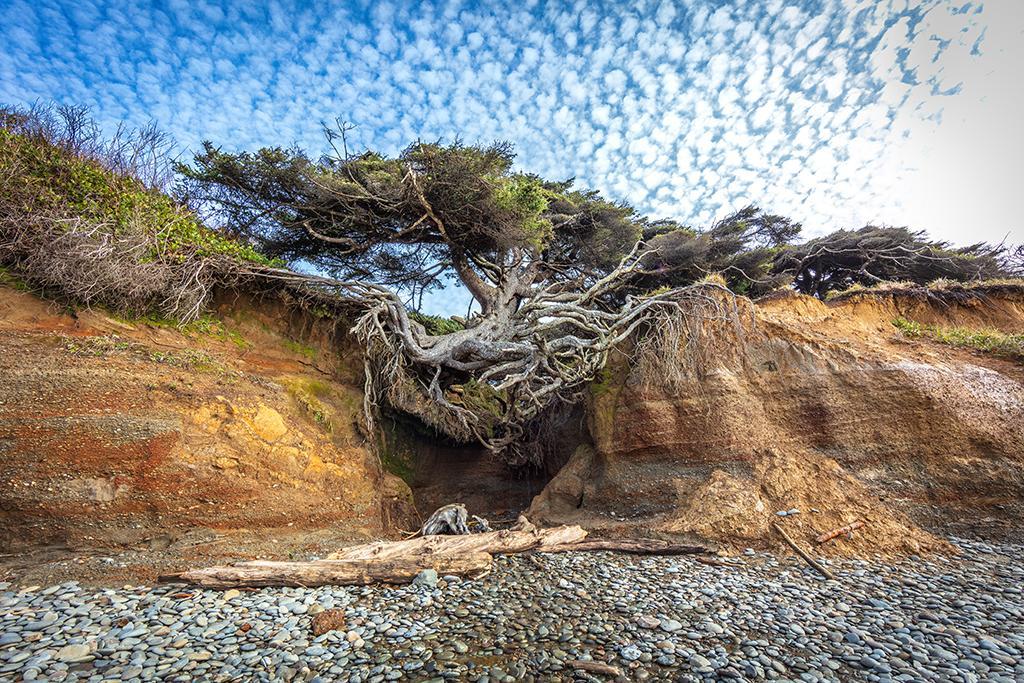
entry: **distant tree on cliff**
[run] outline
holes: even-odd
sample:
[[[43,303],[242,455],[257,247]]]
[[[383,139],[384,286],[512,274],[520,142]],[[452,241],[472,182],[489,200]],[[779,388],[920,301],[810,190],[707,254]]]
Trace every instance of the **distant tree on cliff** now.
[[[955,249],[946,242],[929,240],[924,233],[901,227],[868,226],[854,231],[841,230],[797,245],[790,245],[775,255],[771,271],[792,280],[793,286],[802,293],[824,298],[831,291],[843,290],[855,285],[871,286],[884,281],[909,281],[923,285],[941,278],[960,282],[1014,276],[1013,253],[1005,246],[980,243]]]
[[[801,225],[785,217],[768,213],[753,205],[743,208],[718,221],[707,230],[700,231],[669,221],[654,221],[646,224],[642,235],[649,253],[644,260],[644,271],[635,276],[633,288],[639,292],[659,287],[675,287],[687,285],[714,274],[721,276],[732,291],[740,294],[753,295],[764,293],[786,283],[788,274],[772,271],[773,258],[800,234]]]
[[[642,235],[650,252],[644,262],[645,270],[635,276],[634,287],[639,290],[686,285],[716,272],[735,293],[757,296],[779,287],[792,287],[799,292],[821,298],[856,285],[869,286],[887,281],[904,281],[925,284],[941,279],[964,282],[1018,276],[1024,273],[1024,248],[981,243],[955,248],[947,242],[930,240],[924,232],[901,227],[867,226],[858,230],[841,230],[797,244],[802,225],[785,217],[766,213],[755,206],[748,206],[715,223],[710,229],[699,231],[667,220],[647,223]]]

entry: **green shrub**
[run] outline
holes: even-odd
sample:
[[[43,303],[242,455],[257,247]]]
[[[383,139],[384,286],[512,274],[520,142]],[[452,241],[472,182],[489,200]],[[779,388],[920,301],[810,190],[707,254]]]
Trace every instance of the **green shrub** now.
[[[315,360],[318,354],[317,349],[311,346],[289,339],[283,339],[283,344],[285,348],[292,352],[305,357],[312,361]]]
[[[151,127],[127,134],[123,129],[105,142],[84,109],[52,108],[15,109],[0,107],[0,265],[33,288],[73,305],[102,305],[115,312],[135,315],[156,314],[184,323],[202,316],[214,287],[250,273],[253,266],[282,266],[281,262],[267,258],[249,246],[203,224],[195,213],[162,190],[169,180],[168,139]]]
[[[199,256],[225,256],[260,265],[282,265],[256,252],[251,246],[233,240],[203,225],[195,214],[159,190],[147,188],[135,178],[118,174],[103,167],[98,160],[77,155],[44,138],[0,128],[0,168],[13,171],[8,185],[15,190],[23,211],[84,220],[107,227],[116,236],[140,230],[151,232],[156,238],[157,249],[165,253],[195,252]]]
[[[415,311],[409,311],[409,317],[424,326],[428,334],[435,336],[439,336],[465,329],[464,324],[457,320],[452,318],[445,318],[438,316],[425,314]]]

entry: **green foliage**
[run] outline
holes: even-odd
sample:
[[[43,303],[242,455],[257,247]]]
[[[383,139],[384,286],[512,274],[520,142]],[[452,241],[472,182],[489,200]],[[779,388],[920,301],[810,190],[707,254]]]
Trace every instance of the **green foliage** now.
[[[594,398],[598,398],[607,394],[615,390],[617,386],[616,380],[612,368],[605,364],[599,372],[589,386],[591,394]]]
[[[138,346],[132,342],[116,335],[101,335],[99,336],[73,337],[63,337],[62,346],[65,351],[75,356],[84,357],[105,357],[114,352],[132,350]]]
[[[446,318],[438,316],[421,313],[417,311],[409,311],[409,318],[423,325],[429,335],[436,336],[441,336],[464,329],[465,327],[463,323],[452,318]]]
[[[792,245],[776,254],[772,263],[772,271],[791,278],[797,291],[824,299],[833,291],[848,291],[855,286],[876,287],[881,283],[902,281],[922,285],[941,279],[948,281],[964,282],[1011,276],[1018,267],[1013,264],[1011,252],[1006,246],[981,243],[955,248],[945,242],[932,240],[922,232],[901,227],[869,226],[856,230],[840,230],[798,245]]]
[[[251,343],[244,338],[240,333],[227,327],[224,322],[210,315],[203,315],[185,324],[157,313],[149,312],[136,315],[118,315],[114,317],[131,324],[145,324],[153,327],[174,329],[188,336],[202,336],[211,337],[223,341],[228,341],[243,350],[251,347]]]
[[[378,449],[379,456],[381,465],[384,470],[400,478],[408,484],[411,484],[413,480],[414,470],[410,461],[411,457],[411,453],[401,450],[396,447],[383,447]]]
[[[494,192],[494,201],[497,207],[512,214],[521,223],[527,242],[537,250],[543,249],[552,236],[552,222],[541,216],[548,209],[548,194],[539,177],[517,174],[509,177],[500,179]]]
[[[459,404],[470,410],[476,415],[486,418],[479,426],[487,435],[493,435],[495,429],[500,423],[506,411],[508,405],[507,401],[508,397],[504,391],[499,391],[486,382],[480,382],[475,379],[470,379],[462,384],[450,386],[450,391],[453,395],[449,400],[453,403]]]
[[[644,237],[652,251],[645,261],[646,272],[637,279],[636,288],[641,291],[660,286],[683,286],[697,282],[714,273],[735,293],[754,295],[764,294],[783,284],[789,278],[785,273],[773,272],[772,267],[776,255],[798,236],[802,226],[787,218],[765,212],[754,206],[747,206],[722,219],[703,232],[668,220],[647,222],[644,227]]]
[[[1024,362],[1024,334],[1007,334],[993,330],[980,330],[961,327],[945,328],[934,325],[926,325],[900,317],[893,321],[893,325],[908,338],[925,338],[952,346],[971,349]]]
[[[233,232],[249,236],[265,253],[291,261],[308,261],[337,276],[402,286],[413,291],[443,286],[451,277],[460,278],[478,300],[487,298],[481,280],[494,284],[501,268],[518,268],[527,262],[548,264],[552,267],[534,269],[535,277],[546,279],[574,279],[612,268],[635,243],[641,231],[631,208],[605,201],[596,193],[571,190],[571,181],[549,182],[536,176],[512,171],[513,151],[507,142],[482,146],[455,144],[415,143],[393,158],[369,151],[353,156],[312,159],[300,149],[267,148],[252,152],[227,153],[208,142],[191,166],[179,166],[191,196],[217,208]]]
[[[334,425],[330,416],[331,410],[321,401],[332,394],[328,385],[317,380],[307,379],[296,379],[286,383],[286,389],[293,399],[303,408],[304,413],[327,433],[333,433]]]
[[[6,286],[14,289],[18,291],[30,291],[30,287],[25,281],[9,271],[9,270],[0,266],[0,285]]]
[[[261,265],[281,265],[258,253],[251,247],[204,226],[193,213],[159,190],[148,188],[133,177],[108,170],[97,160],[66,149],[43,137],[0,127],[0,167],[11,172],[7,190],[18,199],[21,211],[83,220],[104,227],[116,236],[141,231],[156,235],[157,250],[166,254],[189,252],[204,256],[224,256]],[[16,119],[0,117],[0,125]]]
[[[149,353],[148,358],[154,362],[199,372],[220,373],[229,374],[230,370],[208,353],[193,349],[186,349],[179,352],[156,351]]]

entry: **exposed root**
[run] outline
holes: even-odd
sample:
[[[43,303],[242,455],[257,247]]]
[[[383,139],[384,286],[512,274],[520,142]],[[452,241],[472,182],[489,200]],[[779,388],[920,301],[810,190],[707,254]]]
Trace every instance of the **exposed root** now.
[[[696,364],[706,364],[711,350],[704,340],[708,326],[728,325],[740,343],[745,332],[741,312],[750,304],[717,283],[702,283],[643,297],[630,297],[615,305],[617,293],[639,266],[644,255],[637,248],[610,273],[583,290],[573,290],[560,283],[527,292],[515,308],[498,309],[470,321],[466,328],[442,335],[431,335],[409,315],[400,298],[385,288],[364,283],[346,282],[270,268],[253,268],[254,274],[303,288],[325,291],[348,300],[360,310],[352,331],[365,350],[364,410],[367,427],[372,429],[380,409],[388,406],[413,415],[440,432],[462,442],[479,442],[514,467],[540,463],[543,420],[557,405],[573,405],[606,364],[609,353],[629,339],[643,376],[662,381],[678,379]]]

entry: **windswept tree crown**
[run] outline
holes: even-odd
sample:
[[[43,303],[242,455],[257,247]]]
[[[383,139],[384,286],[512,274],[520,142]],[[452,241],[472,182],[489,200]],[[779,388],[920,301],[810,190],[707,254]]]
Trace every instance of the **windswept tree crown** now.
[[[227,153],[206,142],[193,167],[182,167],[192,197],[216,206],[230,229],[256,242],[265,254],[292,261],[307,261],[340,278],[353,278],[420,291],[443,285],[448,277],[455,276],[469,289],[484,313],[509,303],[508,297],[522,296],[530,285],[554,280],[583,281],[611,270],[638,240],[642,232],[631,207],[603,200],[598,193],[572,189],[573,181],[553,182],[512,170],[514,154],[508,142],[482,146],[418,142],[392,159],[370,151],[356,155],[336,154],[313,160],[299,149],[265,148],[253,153]],[[514,280],[516,291],[502,291]]]

